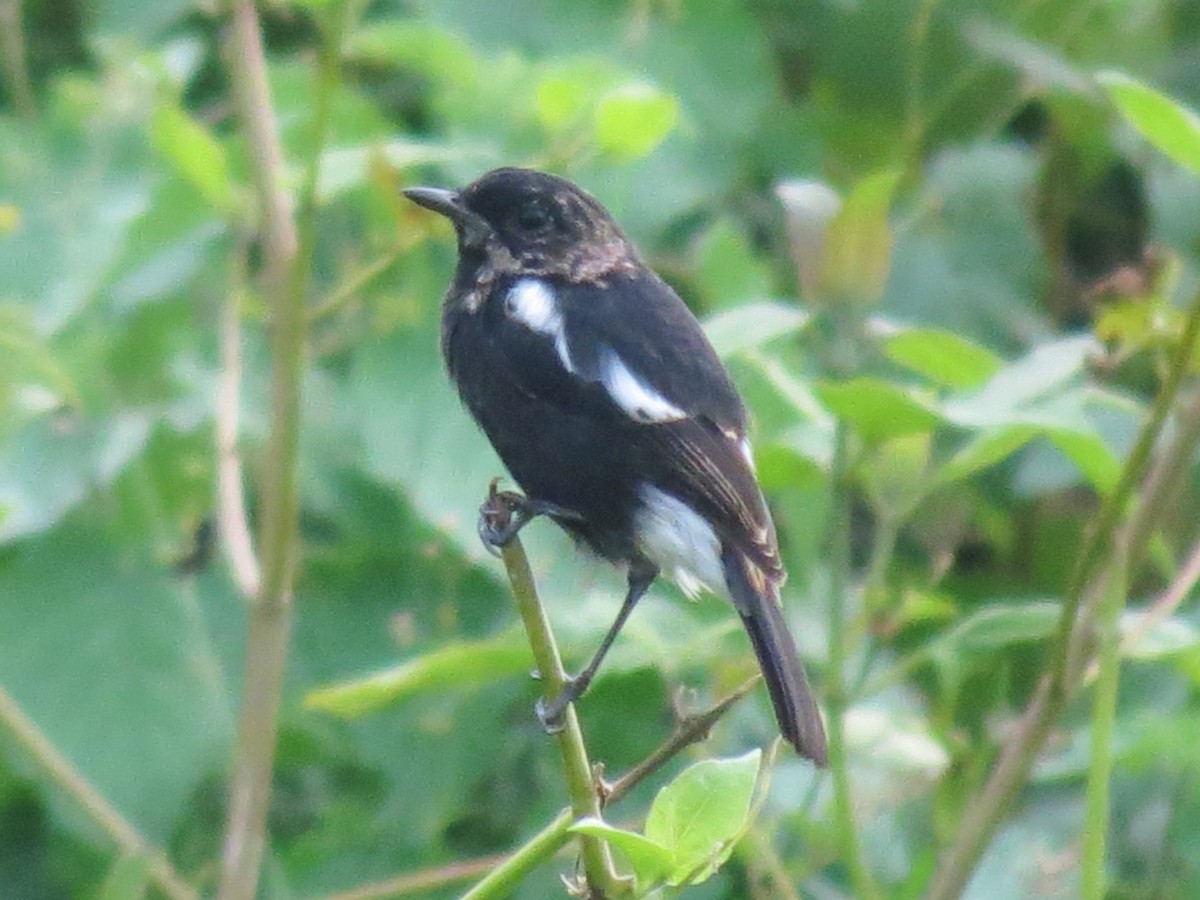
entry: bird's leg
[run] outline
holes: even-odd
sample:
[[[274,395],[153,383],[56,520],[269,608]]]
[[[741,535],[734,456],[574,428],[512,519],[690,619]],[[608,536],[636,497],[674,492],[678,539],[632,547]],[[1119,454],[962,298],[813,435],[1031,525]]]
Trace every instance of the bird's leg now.
[[[545,501],[536,500],[511,491],[497,491],[498,477],[490,483],[488,497],[480,508],[477,530],[484,545],[493,555],[499,556],[501,548],[510,542],[522,528],[535,518],[544,515],[567,521],[577,520],[581,517],[575,512]]]
[[[540,699],[535,706],[536,713],[548,733],[558,733],[564,726],[563,716],[567,707],[584,694],[608,651],[633,609],[658,575],[658,568],[644,560],[636,560],[630,563],[627,594],[615,620],[602,640],[600,646],[584,669],[576,676],[567,678],[561,691],[551,700]]]

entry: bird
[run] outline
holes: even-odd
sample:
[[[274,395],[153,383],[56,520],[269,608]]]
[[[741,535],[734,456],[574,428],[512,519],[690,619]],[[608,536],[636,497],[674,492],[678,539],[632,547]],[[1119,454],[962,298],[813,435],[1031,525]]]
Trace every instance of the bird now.
[[[674,290],[651,269],[602,203],[566,178],[530,169],[506,167],[491,170],[463,189],[414,187],[403,190],[409,200],[447,218],[456,230],[458,263],[443,301],[440,342],[447,371],[465,405],[524,494],[524,514],[514,519],[514,531],[536,516],[545,514],[585,547],[627,572],[627,592],[617,616],[591,661],[537,712],[549,730],[560,727],[566,707],[583,695],[632,609],[659,576],[672,580],[690,597],[704,590],[733,602],[761,668],[781,735],[802,756],[823,767],[828,763],[824,726],[779,601],[785,576],[773,521],[756,478],[746,407],[700,324]]]

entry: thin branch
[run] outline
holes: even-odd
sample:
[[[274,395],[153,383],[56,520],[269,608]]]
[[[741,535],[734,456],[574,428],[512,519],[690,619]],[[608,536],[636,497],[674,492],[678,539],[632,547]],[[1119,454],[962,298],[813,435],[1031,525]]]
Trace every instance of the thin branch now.
[[[335,288],[321,301],[313,305],[307,314],[310,323],[316,323],[339,311],[343,306],[356,296],[372,281],[393,266],[402,254],[414,242],[410,241],[401,241],[377,258],[351,274],[349,278]]]
[[[616,803],[687,747],[706,738],[714,724],[753,689],[761,677],[757,675],[708,708],[680,720],[671,736],[626,774],[602,788],[606,808]],[[574,835],[568,830],[577,818],[571,809],[565,809],[550,823],[524,844],[466,895],[462,900],[476,900],[504,896],[523,880],[527,874],[569,842]]]
[[[1112,744],[1115,726],[1120,671],[1119,636],[1119,617],[1126,600],[1129,575],[1127,565],[1128,547],[1123,539],[1117,539],[1113,561],[1107,569],[1104,594],[1096,615],[1099,637],[1098,659],[1099,677],[1094,694],[1081,869],[1081,895],[1088,900],[1102,900],[1106,893],[1107,881],[1105,866],[1110,814],[1110,790],[1113,762]]]
[[[215,413],[215,423],[218,463],[217,482],[219,532],[235,583],[244,598],[250,600],[258,596],[261,584],[261,574],[250,531],[244,494],[243,472],[239,446],[240,383],[242,372],[242,354],[239,303],[242,293],[245,252],[242,245],[235,254],[237,271],[222,306],[219,333],[221,366]]]
[[[850,650],[847,626],[851,573],[851,505],[852,459],[849,427],[840,419],[836,424],[830,477],[829,574],[828,636],[829,652],[825,697],[828,713],[827,725],[829,764],[833,788],[833,825],[855,894],[861,900],[871,900],[881,894],[863,855],[856,822],[845,741],[844,720],[850,702],[846,668]],[[832,341],[826,351],[825,368],[839,377],[857,373],[863,337],[861,314],[851,309],[831,309]]]
[[[350,890],[327,895],[321,900],[377,900],[418,895],[426,895],[430,892],[483,874],[493,869],[506,860],[502,854],[461,861],[404,874],[385,880],[359,886]]]
[[[270,97],[261,29],[253,0],[233,0],[225,58],[228,65],[239,121],[247,141],[251,173],[258,202],[263,253],[263,288],[270,310],[272,377],[270,436],[263,485],[261,550],[263,555],[262,580],[250,608],[242,702],[237,733],[225,831],[219,897],[223,900],[254,900],[266,843],[266,830],[283,679],[290,636],[294,563],[297,553],[296,461],[304,335],[303,295],[295,290],[299,240],[292,212],[292,201],[284,185],[285,168]]]
[[[1138,619],[1136,623],[1123,638],[1121,648],[1122,655],[1126,655],[1137,646],[1151,629],[1172,615],[1183,601],[1188,598],[1200,580],[1200,539],[1197,539],[1181,569],[1169,586],[1151,606]],[[1089,671],[1089,678],[1094,673]]]
[[[1193,357],[1193,348],[1200,333],[1200,293],[1194,299],[1168,374],[1156,397],[1148,417],[1123,468],[1116,487],[1104,500],[1095,523],[1076,562],[1064,599],[1056,644],[1061,648],[1069,647],[1069,635],[1077,626],[1076,618],[1088,585],[1092,582],[1096,567],[1112,546],[1118,524],[1127,512],[1128,505],[1144,475],[1167,418],[1173,407]],[[1052,690],[1065,691],[1072,661],[1066,653],[1053,657],[1050,673]],[[1140,559],[1144,542],[1139,539],[1130,541],[1130,564],[1135,566]],[[1138,531],[1148,539],[1149,532],[1144,530]],[[1152,492],[1153,484],[1147,486],[1146,493]]]
[[[509,897],[525,877],[539,865],[554,855],[575,836],[569,829],[576,819],[572,809],[565,809],[548,825],[528,840],[503,863],[494,869],[470,890],[462,896],[461,900],[492,900]]]
[[[708,708],[681,718],[671,736],[641,761],[615,782],[605,785],[604,798],[607,804],[615,803],[636,786],[689,746],[707,739],[714,725],[738,702],[752,691],[761,679],[761,674],[756,674],[730,693]]]
[[[0,50],[5,78],[9,85],[14,107],[21,117],[34,118],[37,112],[26,60],[24,33],[22,25],[22,0],[0,0]]]
[[[144,836],[112,806],[105,796],[61,753],[53,743],[24,712],[10,694],[0,685],[0,720],[11,732],[19,743],[48,774],[55,784],[64,790],[111,839],[124,855],[146,858],[149,862],[149,876],[171,900],[196,900],[198,894],[175,870],[163,852],[152,846]]]
[[[544,697],[550,701],[562,691],[567,678],[550,624],[540,601],[528,560],[519,538],[515,536],[500,549],[518,610],[523,622],[541,680]],[[602,803],[574,705],[569,705],[565,711],[563,726],[556,736],[563,764],[574,819],[601,816]],[[613,898],[625,895],[627,890],[625,882],[616,872],[607,843],[597,838],[581,834],[579,838],[581,855],[589,889],[600,897]],[[507,501],[511,495],[497,493],[493,482],[487,500],[481,509],[481,517],[502,529],[513,511]],[[504,895],[471,892],[473,896],[482,897]]]

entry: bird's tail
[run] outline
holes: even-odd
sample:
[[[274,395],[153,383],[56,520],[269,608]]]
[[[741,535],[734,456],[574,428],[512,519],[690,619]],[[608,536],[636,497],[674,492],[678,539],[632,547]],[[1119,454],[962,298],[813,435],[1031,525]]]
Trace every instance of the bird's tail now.
[[[781,734],[800,754],[823,768],[827,763],[827,747],[823,723],[800,662],[796,645],[784,619],[778,600],[778,585],[737,550],[727,549],[722,556],[729,589],[757,657],[772,703]]]

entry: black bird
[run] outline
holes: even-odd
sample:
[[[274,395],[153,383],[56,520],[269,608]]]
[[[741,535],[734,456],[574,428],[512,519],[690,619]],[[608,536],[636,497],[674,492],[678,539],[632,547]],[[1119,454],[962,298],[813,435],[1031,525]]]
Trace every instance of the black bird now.
[[[669,286],[645,265],[616,222],[597,200],[567,180],[530,170],[504,167],[488,173],[461,191],[417,187],[404,191],[409,199],[450,219],[458,236],[459,265],[444,300],[441,343],[448,370],[463,400],[526,495],[529,515],[545,514],[603,558],[628,568],[628,593],[618,616],[590,663],[555,700],[538,710],[549,727],[585,689],[632,608],[661,572],[691,595],[702,588],[731,599],[742,619],[766,681],[782,735],[802,755],[823,766],[827,758],[824,729],[778,601],[784,575],[772,520],[756,482],[746,430],[747,414],[729,376],[692,314]]]

